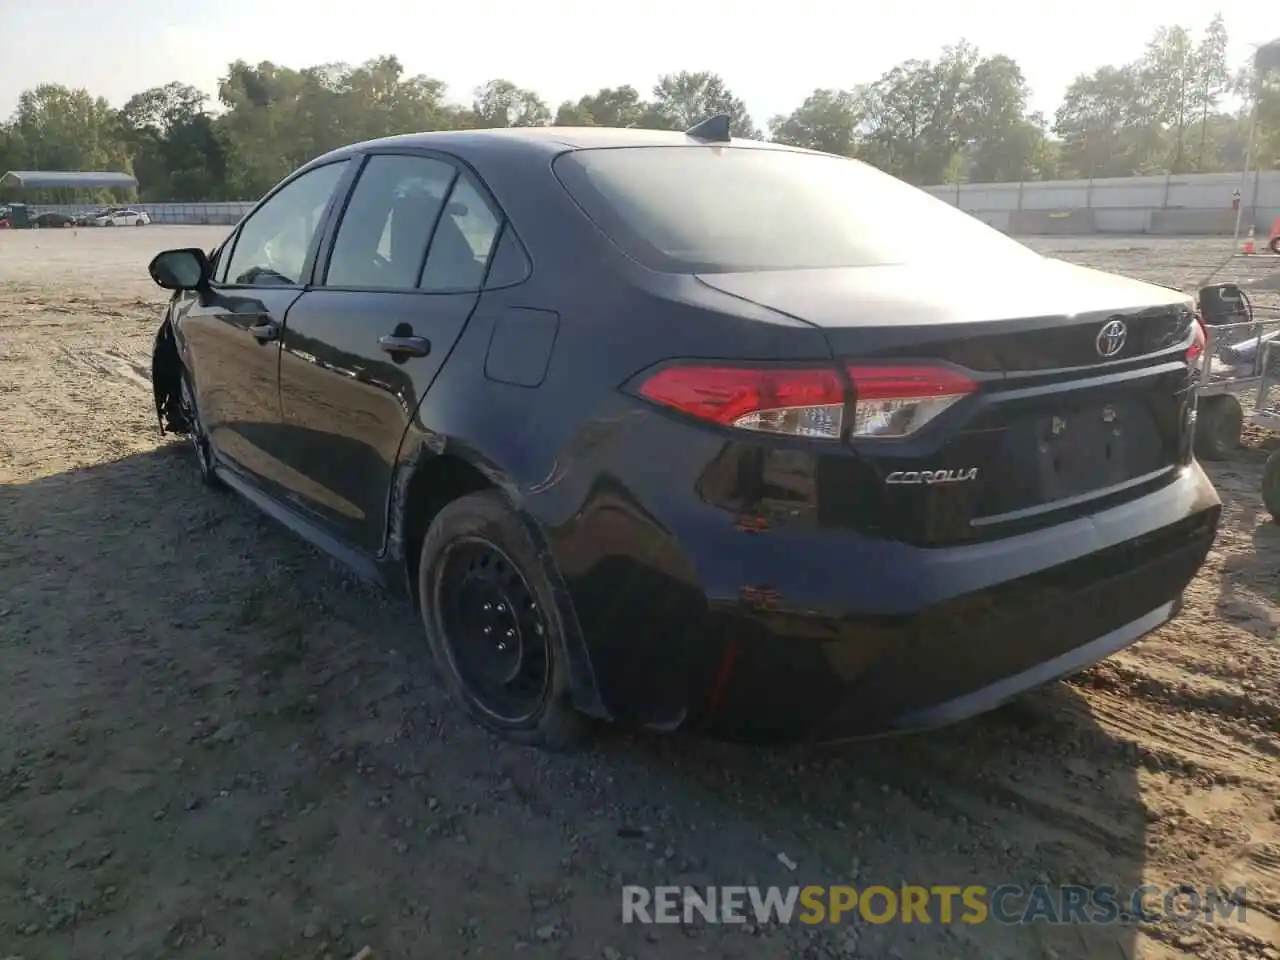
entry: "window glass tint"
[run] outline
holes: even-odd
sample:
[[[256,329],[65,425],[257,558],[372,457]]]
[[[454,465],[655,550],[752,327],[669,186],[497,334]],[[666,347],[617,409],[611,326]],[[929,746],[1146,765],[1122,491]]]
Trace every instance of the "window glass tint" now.
[[[374,156],[366,163],[342,219],[327,270],[325,285],[415,289],[432,230],[457,170],[451,164],[423,157],[403,156]]]
[[[225,283],[228,270],[235,241],[233,236],[227,240],[217,251],[218,257],[217,264],[214,275],[216,282],[221,283]]]
[[[483,282],[490,252],[495,242],[501,223],[500,218],[469,177],[464,174],[458,178],[432,240],[421,284],[423,290],[477,290]]]
[[[347,161],[341,161],[313,169],[288,184],[249,217],[242,225],[228,264],[225,280],[230,284],[263,285],[300,283],[309,248],[336,186],[344,171]]]
[[[654,269],[681,272],[712,272],[864,266],[933,261],[942,249],[949,258],[1036,257],[1029,249],[929,194],[865,164],[838,157],[779,150],[694,147],[641,147],[574,151],[559,158],[554,167],[565,186],[593,220],[629,254]]]
[[[486,287],[498,287],[514,285],[524,281],[529,276],[529,264],[526,254],[508,222],[503,228],[492,257],[485,283]]]

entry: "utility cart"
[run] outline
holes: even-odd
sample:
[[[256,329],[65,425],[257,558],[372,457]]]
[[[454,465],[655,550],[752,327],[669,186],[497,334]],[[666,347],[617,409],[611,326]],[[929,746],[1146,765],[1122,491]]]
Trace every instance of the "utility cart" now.
[[[1280,351],[1271,352],[1264,349],[1280,335],[1280,306],[1256,302],[1247,291],[1261,293],[1269,289],[1269,281],[1280,285],[1280,273],[1260,281],[1246,280],[1205,285],[1197,292],[1197,302],[1205,333],[1205,346],[1197,373],[1199,389],[1196,435],[1196,453],[1204,460],[1219,460],[1229,456],[1239,445],[1246,414],[1242,400],[1252,409],[1252,399],[1261,387],[1266,364],[1280,359]]]
[[[1273,339],[1263,343],[1260,348],[1262,373],[1259,378],[1250,421],[1257,426],[1280,434],[1280,339]],[[1280,522],[1280,449],[1271,452],[1265,463],[1262,482],[1262,497],[1265,507],[1275,521]]]
[[[1198,311],[1205,330],[1205,345],[1196,373],[1199,390],[1195,444],[1197,456],[1207,460],[1223,459],[1239,446],[1244,422],[1280,434],[1280,305],[1275,302],[1280,286],[1280,272],[1273,272],[1262,278],[1202,285],[1197,294]],[[1261,498],[1272,517],[1280,522],[1280,449],[1271,453],[1265,464]]]

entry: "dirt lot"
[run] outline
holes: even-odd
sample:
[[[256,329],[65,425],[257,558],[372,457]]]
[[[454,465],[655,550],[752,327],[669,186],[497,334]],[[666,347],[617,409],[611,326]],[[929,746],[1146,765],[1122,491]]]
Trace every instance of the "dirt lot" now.
[[[839,748],[761,753],[693,740],[606,732],[587,753],[556,757],[496,742],[449,709],[424,662],[414,618],[234,498],[203,492],[184,448],[160,439],[151,405],[148,354],[163,295],[146,280],[145,261],[162,246],[213,245],[216,229],[155,228],[0,233],[0,958],[347,957],[369,944],[379,957],[752,958],[847,956],[914,958],[1280,957],[1280,530],[1260,509],[1261,434],[1213,473],[1227,507],[1226,525],[1181,619],[1129,651],[996,714],[934,734]],[[944,883],[1247,884],[1250,900],[1244,925],[903,925],[647,928],[620,924],[620,885],[670,883]],[[1139,239],[1045,241],[1068,258],[1174,284],[1193,283],[1228,243]]]

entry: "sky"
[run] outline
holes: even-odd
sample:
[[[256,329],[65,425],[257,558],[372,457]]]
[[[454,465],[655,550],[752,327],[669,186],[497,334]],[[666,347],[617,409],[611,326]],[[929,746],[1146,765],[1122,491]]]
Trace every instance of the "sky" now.
[[[473,0],[446,4],[433,0],[224,0],[190,4],[171,0],[0,0],[0,29],[10,53],[0,57],[0,117],[11,115],[21,91],[45,81],[86,88],[119,106],[135,92],[177,79],[215,94],[219,76],[235,58],[297,67],[330,62],[357,63],[381,54],[397,54],[409,73],[423,73],[448,83],[452,100],[469,103],[474,87],[499,76],[536,91],[552,106],[602,87],[630,83],[646,94],[659,74],[683,69],[716,71],[747,105],[758,125],[795,108],[815,87],[845,88],[874,79],[903,59],[935,57],[943,46],[964,37],[986,54],[1005,53],[1020,62],[1032,90],[1032,107],[1051,117],[1067,84],[1083,71],[1136,58],[1157,26],[1178,24],[1199,31],[1220,11],[1229,30],[1233,66],[1251,56],[1250,45],[1280,37],[1280,13],[1250,0],[1165,0],[1159,4],[1117,0],[1077,0],[1065,5],[1012,0],[869,2],[865,0],[736,0],[649,0],[631,5],[585,0]]]

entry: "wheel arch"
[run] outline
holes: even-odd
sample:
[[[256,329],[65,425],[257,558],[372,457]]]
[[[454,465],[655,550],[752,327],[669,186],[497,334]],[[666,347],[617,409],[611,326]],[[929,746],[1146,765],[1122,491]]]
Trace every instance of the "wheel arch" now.
[[[154,338],[152,357],[152,379],[155,408],[162,433],[185,434],[189,428],[181,408],[180,397],[180,383],[182,363],[173,328],[171,310],[167,308],[163,321]]]
[[[421,613],[417,583],[422,542],[434,517],[448,504],[464,496],[484,491],[497,492],[522,522],[537,551],[554,592],[562,626],[562,652],[569,669],[570,690],[574,706],[583,713],[603,719],[613,719],[602,700],[587,645],[578,621],[570,591],[554,560],[541,524],[523,506],[519,486],[497,465],[463,443],[451,443],[438,436],[415,438],[411,435],[405,439],[390,493],[386,558],[397,576],[402,576],[404,588],[416,613]]]

